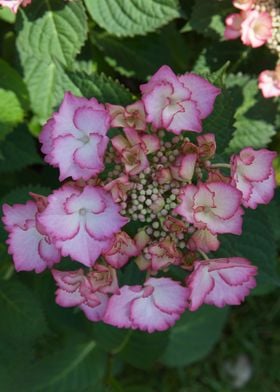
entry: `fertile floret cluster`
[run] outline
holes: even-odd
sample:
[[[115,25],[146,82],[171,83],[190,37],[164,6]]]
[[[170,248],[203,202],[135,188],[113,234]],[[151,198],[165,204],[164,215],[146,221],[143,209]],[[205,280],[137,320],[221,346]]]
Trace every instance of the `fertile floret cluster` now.
[[[280,63],[280,15],[279,0],[233,0],[233,5],[241,12],[228,15],[225,21],[226,28],[224,34],[225,39],[230,40],[235,39],[240,37],[244,45],[250,46],[256,48],[265,44],[270,48],[272,52],[276,53],[278,57],[278,64],[274,70],[264,70],[259,76],[259,86],[265,98],[277,97],[280,96]]]
[[[142,95],[140,100],[126,107],[109,104],[103,105],[94,98],[88,99],[66,93],[59,109],[45,125],[40,136],[45,160],[51,165],[59,169],[62,186],[47,197],[31,193],[33,199],[22,205],[4,205],[4,223],[9,235],[7,242],[17,271],[34,271],[38,273],[49,267],[57,284],[56,301],[62,307],[79,307],[91,321],[103,321],[113,326],[144,330],[150,332],[164,330],[172,326],[185,310],[195,311],[204,303],[221,307],[227,305],[239,305],[255,285],[256,267],[242,257],[219,258],[209,259],[206,253],[215,251],[220,247],[219,235],[228,233],[241,235],[244,208],[256,208],[258,204],[267,204],[272,199],[275,185],[272,163],[275,153],[264,149],[257,151],[249,147],[231,157],[230,163],[213,162],[216,149],[215,135],[210,133],[198,135],[186,131],[201,133],[203,129],[202,120],[212,112],[215,100],[221,90],[199,76],[191,73],[178,76],[167,66],[162,66],[148,82],[140,87]],[[135,263],[146,276],[143,284],[118,286],[119,271],[129,263]],[[69,256],[77,265],[77,269],[69,271],[53,269],[63,256]],[[170,278],[170,267],[183,269],[185,278],[183,283]],[[108,129],[114,127],[113,137],[109,140]]]

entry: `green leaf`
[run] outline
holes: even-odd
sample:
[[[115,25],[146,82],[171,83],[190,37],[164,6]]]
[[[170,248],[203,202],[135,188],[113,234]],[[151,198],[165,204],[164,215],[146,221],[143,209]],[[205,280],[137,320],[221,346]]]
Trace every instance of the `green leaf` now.
[[[77,95],[81,95],[88,98],[94,97],[102,103],[109,102],[113,104],[118,104],[125,105],[131,102],[132,96],[130,92],[122,85],[116,80],[115,81],[109,77],[107,77],[103,74],[100,75],[96,74],[89,75],[89,74],[82,72],[67,72],[66,74],[69,79],[73,85]]]
[[[87,20],[85,11],[81,1],[67,2],[62,2],[59,0],[35,0],[22,12],[21,12],[16,25],[18,32],[17,45],[22,63],[26,70],[28,67],[28,59],[33,56],[46,61],[50,59],[56,59],[65,65],[72,61],[79,52],[86,38],[87,30]]]
[[[224,19],[228,14],[232,12],[232,5],[230,0],[218,1],[206,1],[196,0],[194,5],[192,11],[191,17],[187,24],[182,30],[182,32],[189,31],[190,27],[194,30],[204,35],[210,36],[215,39],[222,37],[225,28],[224,25]]]
[[[6,22],[11,23],[11,24],[15,22],[15,15],[10,9],[6,8],[1,8],[0,11],[0,19],[1,19]]]
[[[161,360],[164,365],[171,367],[181,367],[186,366],[203,358],[211,351],[214,345],[218,340],[227,319],[228,311],[227,307],[222,309],[205,305],[195,312],[190,312],[186,311],[181,317],[181,318],[171,330],[170,335],[169,342]]]
[[[119,38],[107,33],[102,33],[98,34],[94,32],[91,37],[94,44],[104,53],[105,59],[113,68],[126,77],[133,77],[144,81],[150,75],[157,71],[158,68],[164,64],[169,65],[176,72],[186,72],[189,59],[188,50],[182,37],[174,26],[169,25],[158,32],[149,34],[147,37],[138,36],[133,38]]]
[[[232,96],[229,91],[225,90],[217,97],[215,104],[214,110],[210,116],[203,122],[203,128],[205,132],[214,133],[216,138],[218,152],[222,153],[228,145],[231,139],[234,129],[233,125],[234,121],[234,117],[235,109],[233,104],[233,100]]]
[[[249,146],[255,148],[259,148],[267,146],[276,132],[275,129],[276,103],[264,99],[258,89],[257,81],[251,79],[247,76],[240,75],[238,79],[234,75],[230,75],[227,81],[227,85],[233,89],[239,90],[239,106],[236,112],[235,117],[236,120],[234,125],[236,129],[227,151],[232,152],[237,151],[244,147]]]
[[[168,341],[168,331],[150,334],[143,332],[124,329],[120,329],[101,323],[96,323],[93,327],[93,335],[95,338],[98,345],[103,349],[110,352],[112,354],[118,354],[120,358],[121,358],[135,367],[146,369],[153,365],[163,352]]]
[[[220,237],[221,242],[221,246],[217,253],[219,257],[229,257],[238,256],[248,258],[252,263],[258,267],[257,286],[253,292],[256,294],[263,294],[270,291],[274,288],[280,286],[280,278],[277,272],[277,249],[273,234],[273,228],[270,224],[266,210],[267,206],[259,206],[257,210],[247,209],[244,217],[243,228],[241,236],[229,235],[224,235]]]
[[[16,95],[13,91],[8,91],[1,88],[0,89],[0,126],[2,125],[1,124],[13,126],[16,125],[22,121],[24,116],[24,113],[19,101]],[[1,128],[0,129],[0,139],[2,139],[2,135]]]
[[[50,117],[54,108],[62,101],[65,91],[71,91],[77,94],[77,90],[65,72],[62,65],[56,61],[45,61],[35,57],[34,55],[26,59],[26,63],[24,64],[25,72],[25,80],[29,90],[31,105],[34,112],[38,117],[40,122],[43,123]]]
[[[21,77],[15,69],[11,67],[8,63],[1,59],[0,60],[0,88],[10,91],[14,92],[22,107],[26,111],[29,107],[29,101],[28,92],[26,86]]]
[[[180,17],[178,1],[176,0],[94,0],[85,0],[85,3],[90,14],[94,21],[108,32],[117,36],[123,36],[131,37],[135,35],[143,35],[156,30],[176,18]]]
[[[0,172],[9,172],[22,169],[24,167],[42,162],[40,157],[37,152],[35,143],[35,139],[30,135],[25,127],[20,126],[12,133],[8,135],[4,141],[0,144],[0,149],[2,156],[0,159]]]
[[[78,390],[83,390],[89,387],[94,391],[96,387],[100,386],[105,370],[106,354],[99,349],[97,349],[94,341],[90,341],[85,343],[72,343],[71,339],[66,347],[58,350],[54,353],[43,358],[35,363],[23,377],[23,390],[29,391],[62,392],[75,392]]]
[[[1,338],[4,342],[6,341],[17,342],[17,344],[29,344],[34,343],[37,338],[46,332],[47,329],[45,320],[41,305],[29,289],[20,283],[14,280],[4,281],[0,280],[0,297],[1,317],[0,330]]]

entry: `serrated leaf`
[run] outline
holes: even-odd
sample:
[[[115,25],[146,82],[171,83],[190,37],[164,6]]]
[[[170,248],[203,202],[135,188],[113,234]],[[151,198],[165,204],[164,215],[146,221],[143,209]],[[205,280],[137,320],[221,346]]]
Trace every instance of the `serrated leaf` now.
[[[169,25],[158,32],[149,34],[147,37],[138,36],[133,38],[119,38],[107,33],[102,33],[98,34],[94,32],[91,37],[94,44],[104,53],[105,59],[111,66],[124,76],[133,77],[137,79],[144,80],[150,75],[157,71],[158,68],[164,64],[169,65],[176,72],[186,72],[188,66],[189,54],[183,38],[175,28]]]
[[[21,105],[24,110],[28,109],[29,105],[29,101],[28,92],[26,86],[18,72],[2,59],[0,59],[0,88],[10,91],[14,92],[18,99]]]
[[[72,61],[79,52],[86,38],[87,30],[87,22],[85,10],[81,1],[67,2],[62,2],[59,0],[35,0],[21,13],[16,26],[18,31],[17,44],[21,60],[25,69],[28,67],[27,59],[33,56],[46,61],[51,59],[55,59],[66,65],[70,61]]]
[[[1,127],[1,124],[13,126],[16,125],[22,121],[24,116],[24,113],[19,101],[16,95],[13,91],[3,90],[5,89],[0,88],[0,127]],[[2,135],[1,128],[0,128],[0,139],[2,139]]]
[[[218,257],[229,257],[238,256],[248,258],[252,263],[258,267],[257,286],[253,292],[256,294],[263,294],[280,285],[280,278],[277,273],[277,252],[276,245],[273,234],[273,229],[270,224],[266,211],[266,206],[259,206],[257,210],[247,209],[244,217],[242,235],[238,236],[232,235],[224,235],[220,237],[221,241],[221,246],[217,253]]]
[[[75,86],[67,76],[62,66],[59,62],[47,61],[42,60],[33,56],[26,59],[26,64],[24,65],[25,71],[25,80],[28,87],[32,109],[38,117],[40,122],[43,123],[49,118],[54,108],[62,101],[65,91],[71,91],[74,93],[78,92]]]
[[[20,283],[14,280],[4,281],[0,281],[0,297],[1,317],[0,330],[1,338],[5,341],[9,340],[21,344],[29,344],[34,343],[37,338],[45,333],[47,329],[45,319],[42,310],[41,305],[29,289]]]
[[[163,352],[168,341],[168,331],[150,334],[143,332],[124,329],[120,329],[101,323],[93,324],[93,335],[95,338],[97,343],[101,348],[118,356],[135,367],[146,369],[153,365]]]
[[[216,138],[218,152],[222,153],[228,145],[231,139],[234,129],[233,125],[234,121],[234,116],[235,110],[231,94],[225,89],[217,98],[215,103],[214,110],[211,114],[203,123],[203,128],[205,132],[214,133]]]
[[[172,20],[180,16],[178,0],[94,0],[85,0],[85,3],[90,14],[94,21],[108,32],[117,36],[130,37],[137,35],[143,35],[156,30],[160,27],[167,24]]]
[[[224,19],[228,14],[232,12],[232,5],[230,0],[218,1],[206,1],[196,0],[194,5],[192,9],[192,14],[187,26],[189,29],[189,26],[196,31],[200,33],[211,37],[216,39],[222,36],[225,28],[224,25]]]
[[[31,391],[60,392],[75,392],[78,390],[83,390],[90,386],[95,392],[94,388],[101,384],[105,370],[106,354],[96,347],[96,343],[93,341],[75,344],[70,341],[66,347],[56,351],[54,354],[47,356],[41,360],[36,362],[22,377],[22,386],[24,391]]]
[[[209,353],[219,338],[227,318],[228,312],[227,308],[221,309],[205,305],[195,312],[190,312],[186,311],[170,332],[169,342],[161,360],[164,365],[171,367],[181,367],[186,366],[203,358]]]
[[[227,152],[232,152],[237,151],[244,147],[249,146],[256,148],[266,147],[270,143],[272,136],[276,133],[275,128],[276,105],[274,102],[264,99],[258,89],[256,80],[250,79],[246,76],[242,76],[237,78],[232,75],[228,80],[228,84],[233,89],[239,89],[239,106],[235,115],[235,126],[236,130],[231,141]]]
[[[0,159],[0,172],[9,172],[22,169],[27,166],[34,164],[41,163],[42,161],[36,150],[35,140],[29,133],[25,127],[19,126],[13,133],[9,134],[6,138],[1,144],[0,148],[1,148],[2,157]]]
[[[132,96],[130,92],[122,85],[116,80],[115,81],[109,77],[107,77],[103,74],[100,75],[96,74],[89,75],[89,74],[82,72],[66,72],[67,76],[73,85],[77,94],[89,98],[94,97],[102,103],[109,102],[113,104],[118,104],[125,105],[131,102]]]

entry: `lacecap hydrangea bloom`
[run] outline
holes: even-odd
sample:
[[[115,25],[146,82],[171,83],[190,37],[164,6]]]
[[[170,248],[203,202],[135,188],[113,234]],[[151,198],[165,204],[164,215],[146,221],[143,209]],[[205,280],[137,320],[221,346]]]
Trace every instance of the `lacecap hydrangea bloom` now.
[[[174,325],[184,311],[195,311],[204,304],[220,307],[227,305],[239,305],[256,285],[257,268],[243,257],[209,258],[206,253],[218,251],[220,245],[219,234],[241,235],[245,207],[254,209],[260,204],[267,204],[272,199],[275,185],[272,163],[275,153],[264,149],[258,150],[248,147],[233,155],[228,163],[213,163],[216,150],[215,134],[203,132],[203,120],[212,113],[220,89],[200,76],[190,73],[178,76],[167,66],[162,66],[141,89],[142,94],[139,100],[125,107],[108,103],[102,105],[95,98],[87,99],[66,93],[59,109],[44,126],[40,138],[46,162],[59,169],[62,186],[47,197],[30,193],[32,197],[26,204],[10,206],[5,203],[3,221],[8,233],[8,251],[13,256],[15,270],[40,272],[49,268],[57,285],[56,301],[59,306],[79,308],[90,321],[101,321],[120,328],[129,328],[152,332],[165,330]],[[126,271],[127,266],[132,264],[138,268],[143,279],[139,284],[129,285],[122,279],[120,284],[120,270]],[[171,277],[170,268],[182,269],[186,277],[180,282]],[[67,271],[58,262],[66,255],[77,267]],[[114,128],[113,136],[109,139],[108,128]]]

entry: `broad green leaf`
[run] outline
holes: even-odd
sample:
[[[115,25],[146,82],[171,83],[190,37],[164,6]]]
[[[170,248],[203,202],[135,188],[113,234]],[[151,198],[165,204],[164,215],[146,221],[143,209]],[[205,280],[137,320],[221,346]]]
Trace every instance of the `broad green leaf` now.
[[[246,210],[243,225],[242,235],[238,236],[232,235],[224,235],[220,237],[221,242],[221,246],[217,253],[218,257],[230,257],[237,256],[244,257],[250,260],[252,264],[258,266],[257,285],[253,292],[256,294],[262,294],[267,292],[276,287],[280,286],[280,278],[277,272],[277,250],[274,235],[273,227],[269,221],[269,216],[266,211],[267,206],[259,206],[257,210]]]
[[[210,353],[214,345],[218,340],[227,319],[228,312],[227,308],[220,309],[212,306],[205,305],[195,312],[186,311],[181,317],[181,318],[171,330],[170,335],[169,342],[161,360],[164,365],[171,367],[181,367],[186,366],[201,359]]]
[[[28,109],[29,105],[29,101],[28,92],[26,86],[21,77],[16,70],[9,65],[6,61],[0,59],[0,88],[10,91],[14,92],[21,105],[24,110]]]
[[[96,74],[89,75],[89,74],[82,72],[67,72],[66,74],[70,81],[73,85],[76,93],[85,97],[89,98],[94,97],[102,103],[109,102],[113,104],[118,104],[125,105],[131,102],[132,96],[130,92],[122,85],[116,80],[115,81],[109,77],[107,77],[103,74],[100,75]]]
[[[69,79],[62,66],[58,61],[45,61],[32,55],[26,61],[24,66],[25,70],[25,80],[28,87],[32,109],[36,114],[40,122],[43,123],[50,117],[55,107],[60,104],[66,91],[72,91],[74,94],[78,92],[74,85]]]
[[[112,354],[118,355],[125,361],[138,368],[150,368],[163,352],[168,341],[169,331],[150,334],[143,332],[124,329],[120,329],[101,323],[93,324],[93,335],[95,338],[98,345],[103,349],[110,352]]]
[[[228,145],[231,139],[234,129],[233,125],[234,119],[235,108],[234,108],[232,95],[225,89],[216,99],[214,109],[210,116],[203,122],[203,128],[205,132],[214,133],[216,138],[218,152],[222,153]]]
[[[42,311],[41,305],[28,288],[15,280],[4,281],[0,280],[0,297],[1,317],[0,330],[1,338],[4,342],[6,341],[17,342],[17,344],[33,344],[37,338],[45,333],[47,329],[44,315]]]
[[[90,386],[92,391],[98,391],[101,383],[104,376],[106,360],[106,354],[96,347],[95,341],[90,341],[83,343],[72,343],[70,339],[66,348],[57,349],[52,355],[49,355],[38,361],[23,375],[22,385],[24,391],[67,392],[75,392],[79,390],[83,391]]]
[[[1,128],[1,124],[13,126],[18,124],[18,123],[22,122],[24,116],[24,112],[16,95],[13,91],[3,90],[5,89],[0,88],[0,126]],[[2,139],[2,132],[0,127],[0,140]]]
[[[159,67],[166,64],[173,68],[174,71],[183,73],[187,71],[189,59],[188,47],[179,33],[174,26],[169,25],[158,32],[149,34],[147,37],[138,36],[133,38],[121,38],[105,33],[98,34],[94,32],[91,37],[94,44],[104,53],[105,59],[111,66],[124,76],[137,78],[144,81],[149,76],[156,72]]]
[[[14,132],[8,135],[4,141],[0,144],[0,149],[2,156],[0,159],[0,172],[9,172],[22,169],[23,168],[30,165],[40,163],[42,162],[40,157],[36,149],[35,140],[28,132],[25,127],[22,126],[17,128]]]
[[[55,59],[66,65],[73,60],[80,50],[86,38],[87,30],[87,20],[85,11],[81,1],[66,2],[58,0],[34,0],[25,10],[21,12],[17,22],[17,28],[18,32],[17,45],[22,63],[25,71],[29,68],[28,59],[33,56],[42,60],[47,61],[51,59]]]
[[[143,35],[156,30],[176,18],[180,17],[179,6],[179,2],[175,0],[95,0],[85,0],[85,3],[90,14],[94,21],[108,32],[117,36],[122,36],[131,37],[135,35]]]
[[[188,22],[186,27],[182,29],[182,32],[189,31],[190,27],[196,31],[202,34],[207,35],[216,39],[223,36],[224,28],[224,19],[228,14],[232,12],[232,4],[230,0],[216,1],[207,1],[196,0],[192,10],[191,18]]]
[[[249,146],[255,148],[259,148],[267,146],[276,132],[275,127],[276,104],[270,100],[265,100],[262,96],[258,89],[256,80],[250,79],[246,76],[241,75],[237,79],[234,75],[230,75],[227,81],[228,86],[233,90],[239,91],[239,106],[235,116],[235,126],[236,130],[230,143],[228,150],[228,152],[237,151],[244,147]]]

